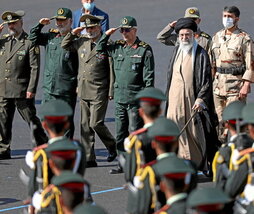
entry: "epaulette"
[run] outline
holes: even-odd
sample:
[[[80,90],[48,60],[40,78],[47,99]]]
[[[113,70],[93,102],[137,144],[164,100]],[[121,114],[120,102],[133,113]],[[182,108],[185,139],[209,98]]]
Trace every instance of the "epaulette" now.
[[[201,35],[203,37],[208,38],[206,39],[211,39],[211,36],[208,34],[204,32],[201,32],[200,36]]]
[[[240,32],[237,36],[238,37],[243,37],[248,40],[251,40],[251,36],[247,33],[244,31],[240,29],[239,28]]]
[[[125,45],[126,41],[122,40],[118,40],[115,42],[116,44]]]
[[[242,156],[243,156],[247,154],[252,153],[254,152],[254,148],[248,148],[244,150],[243,150],[239,153],[241,157]]]
[[[148,44],[143,41],[141,41],[141,43],[140,41],[138,45],[144,47],[145,48],[149,46]]]
[[[139,129],[131,133],[131,135],[137,135],[147,131],[147,128],[142,128],[140,129]]]
[[[59,33],[59,30],[57,29],[52,28],[48,30],[50,31],[48,32],[53,33]]]
[[[34,148],[33,147],[33,151],[37,151],[41,149],[44,149],[48,147],[48,144],[43,144],[41,145]]]

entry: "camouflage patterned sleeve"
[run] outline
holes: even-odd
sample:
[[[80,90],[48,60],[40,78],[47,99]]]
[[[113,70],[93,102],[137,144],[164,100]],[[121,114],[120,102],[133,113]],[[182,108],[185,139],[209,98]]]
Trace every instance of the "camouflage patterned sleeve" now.
[[[242,78],[243,79],[252,82],[254,82],[254,49],[253,40],[247,35],[246,35],[243,41],[243,50],[244,58],[246,66],[246,70]]]

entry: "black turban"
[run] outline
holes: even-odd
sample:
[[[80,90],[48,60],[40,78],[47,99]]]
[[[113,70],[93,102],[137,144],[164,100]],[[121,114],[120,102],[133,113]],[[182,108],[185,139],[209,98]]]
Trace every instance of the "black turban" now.
[[[180,18],[177,22],[174,28],[175,28],[175,32],[178,34],[181,29],[190,29],[194,32],[198,31],[197,30],[197,25],[195,21],[193,19],[189,18]]]

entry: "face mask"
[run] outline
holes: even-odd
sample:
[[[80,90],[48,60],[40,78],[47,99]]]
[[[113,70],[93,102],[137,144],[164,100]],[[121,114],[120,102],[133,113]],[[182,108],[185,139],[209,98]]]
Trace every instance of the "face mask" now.
[[[93,2],[91,3],[83,3],[83,7],[87,10],[91,11],[92,12],[95,6],[95,3]]]
[[[223,17],[222,23],[223,21],[223,26],[227,29],[232,28],[234,26],[234,22],[233,18],[225,17]]]

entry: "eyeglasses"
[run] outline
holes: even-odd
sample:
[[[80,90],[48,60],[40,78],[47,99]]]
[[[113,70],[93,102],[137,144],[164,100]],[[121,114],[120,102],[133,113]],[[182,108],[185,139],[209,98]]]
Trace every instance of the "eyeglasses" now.
[[[132,28],[120,28],[119,32],[120,30],[120,33],[127,32],[127,33],[131,31]]]

